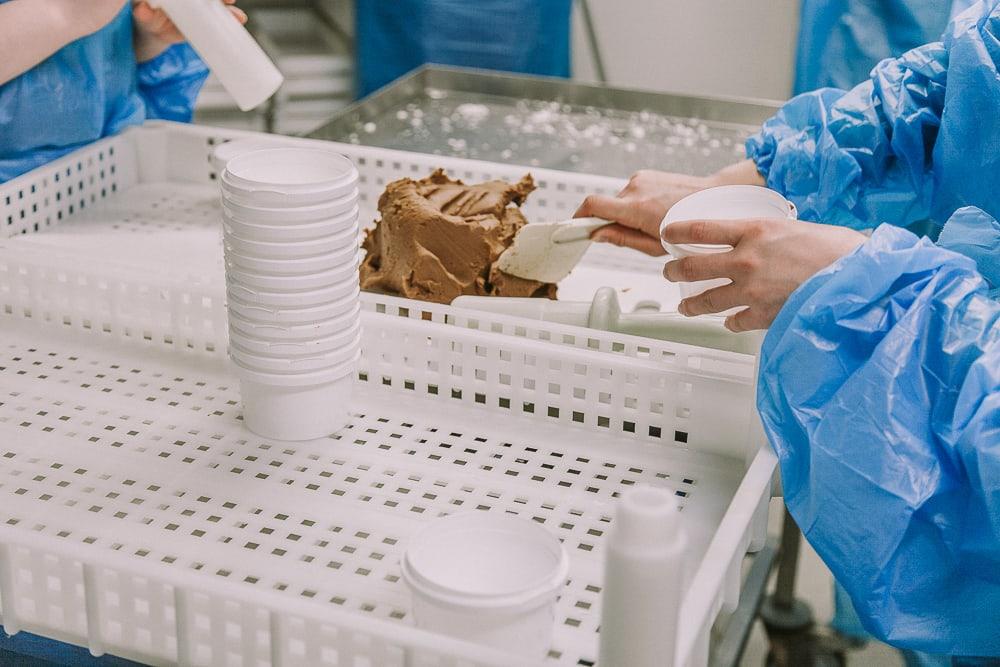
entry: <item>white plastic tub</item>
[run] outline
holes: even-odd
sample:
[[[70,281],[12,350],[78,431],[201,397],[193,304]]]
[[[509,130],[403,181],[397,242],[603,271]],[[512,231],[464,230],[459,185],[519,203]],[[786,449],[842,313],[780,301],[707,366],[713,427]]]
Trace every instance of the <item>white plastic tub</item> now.
[[[407,544],[401,567],[403,577],[413,593],[415,619],[419,626],[444,634],[471,640],[537,660],[544,658],[552,643],[555,601],[565,583],[569,568],[569,558],[558,539],[541,526],[524,518],[474,512],[441,518],[430,524]]]
[[[744,185],[735,185],[710,188],[689,195],[673,205],[660,224],[661,239],[667,226],[678,221],[705,219],[718,220],[756,218],[773,218],[796,219],[797,213],[794,205],[776,192],[764,187]],[[707,244],[673,244],[660,240],[664,249],[674,258],[720,253],[731,250],[731,246]],[[725,278],[679,284],[682,298],[694,296],[710,289],[728,284],[729,280]],[[740,309],[731,309],[728,314]]]
[[[358,362],[356,358],[334,368],[309,374],[281,375],[262,373],[238,366],[237,373],[239,378],[244,422],[251,431],[262,437],[285,441],[300,441],[326,437],[340,430],[348,423]]]
[[[330,150],[296,147],[268,149],[242,154],[230,160],[221,176],[222,186],[227,195],[240,198],[249,203],[267,206],[302,205],[317,204],[343,197],[355,189],[359,178],[357,170],[351,160]]]

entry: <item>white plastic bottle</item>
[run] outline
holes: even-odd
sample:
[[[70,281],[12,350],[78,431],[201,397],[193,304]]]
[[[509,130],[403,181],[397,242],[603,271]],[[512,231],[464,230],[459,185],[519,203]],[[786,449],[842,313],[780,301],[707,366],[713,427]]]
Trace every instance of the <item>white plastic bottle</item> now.
[[[599,666],[604,667],[669,667],[674,665],[679,611],[685,587],[687,540],[681,523],[676,498],[670,490],[640,486],[623,493],[619,499],[607,546],[600,632]]]
[[[220,0],[151,0],[153,6],[162,8],[234,99],[241,110],[247,111],[260,105],[275,93],[283,81],[282,75],[250,34],[230,12]]]

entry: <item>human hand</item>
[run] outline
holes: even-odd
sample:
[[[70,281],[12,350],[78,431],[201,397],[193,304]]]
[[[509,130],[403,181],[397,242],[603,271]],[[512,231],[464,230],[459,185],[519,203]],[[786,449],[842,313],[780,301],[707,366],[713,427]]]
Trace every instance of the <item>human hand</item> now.
[[[694,177],[681,174],[649,170],[642,170],[635,173],[620,193],[615,197],[596,195],[588,196],[573,217],[598,217],[617,223],[597,230],[592,236],[592,240],[628,247],[656,256],[666,254],[659,239],[659,226],[667,211],[681,199],[695,192],[712,187],[727,185],[753,185],[764,186],[765,182],[753,161],[743,160],[720,170],[708,177]]]
[[[848,228],[784,219],[748,219],[744,220],[696,220],[675,222],[665,227],[663,239],[672,244],[692,243],[734,246],[732,251],[715,254],[691,256],[666,263],[664,277],[673,282],[689,282],[728,277],[733,283],[711,289],[683,300],[678,311],[688,316],[722,312],[737,307],[747,307],[726,319],[725,326],[735,332],[767,328],[793,291],[813,275],[854,250],[867,239],[864,235]]]
[[[666,254],[659,239],[659,226],[666,213],[672,205],[689,194],[713,185],[711,178],[693,177],[680,174],[648,170],[642,170],[635,173],[616,197],[593,195],[587,196],[573,217],[597,217],[617,223],[597,230],[592,236],[592,240],[632,248],[653,256]]]
[[[133,18],[135,29],[135,47],[136,57],[139,62],[144,62],[150,60],[158,55],[171,45],[185,41],[185,38],[168,16],[162,9],[152,7],[147,0],[133,0]],[[229,10],[241,23],[246,23],[247,19],[246,13],[235,5],[236,0],[222,0],[226,5],[230,5]]]

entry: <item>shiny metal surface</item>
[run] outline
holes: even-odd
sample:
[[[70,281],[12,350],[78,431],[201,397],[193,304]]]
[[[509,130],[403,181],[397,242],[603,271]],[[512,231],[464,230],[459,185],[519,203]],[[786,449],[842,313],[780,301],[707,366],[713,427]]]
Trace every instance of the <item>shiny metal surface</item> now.
[[[420,152],[624,177],[643,167],[705,175],[742,157],[744,139],[777,110],[778,101],[694,97],[582,84],[559,79],[434,66],[426,66],[350,106],[308,136]]]

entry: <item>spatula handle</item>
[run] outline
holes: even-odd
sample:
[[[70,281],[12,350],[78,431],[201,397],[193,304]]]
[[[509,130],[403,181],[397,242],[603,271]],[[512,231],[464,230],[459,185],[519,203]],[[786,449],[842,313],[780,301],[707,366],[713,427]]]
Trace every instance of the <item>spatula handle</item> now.
[[[552,235],[552,242],[558,244],[587,240],[594,231],[602,227],[612,224],[610,221],[594,217],[573,219],[559,224],[559,229]]]

